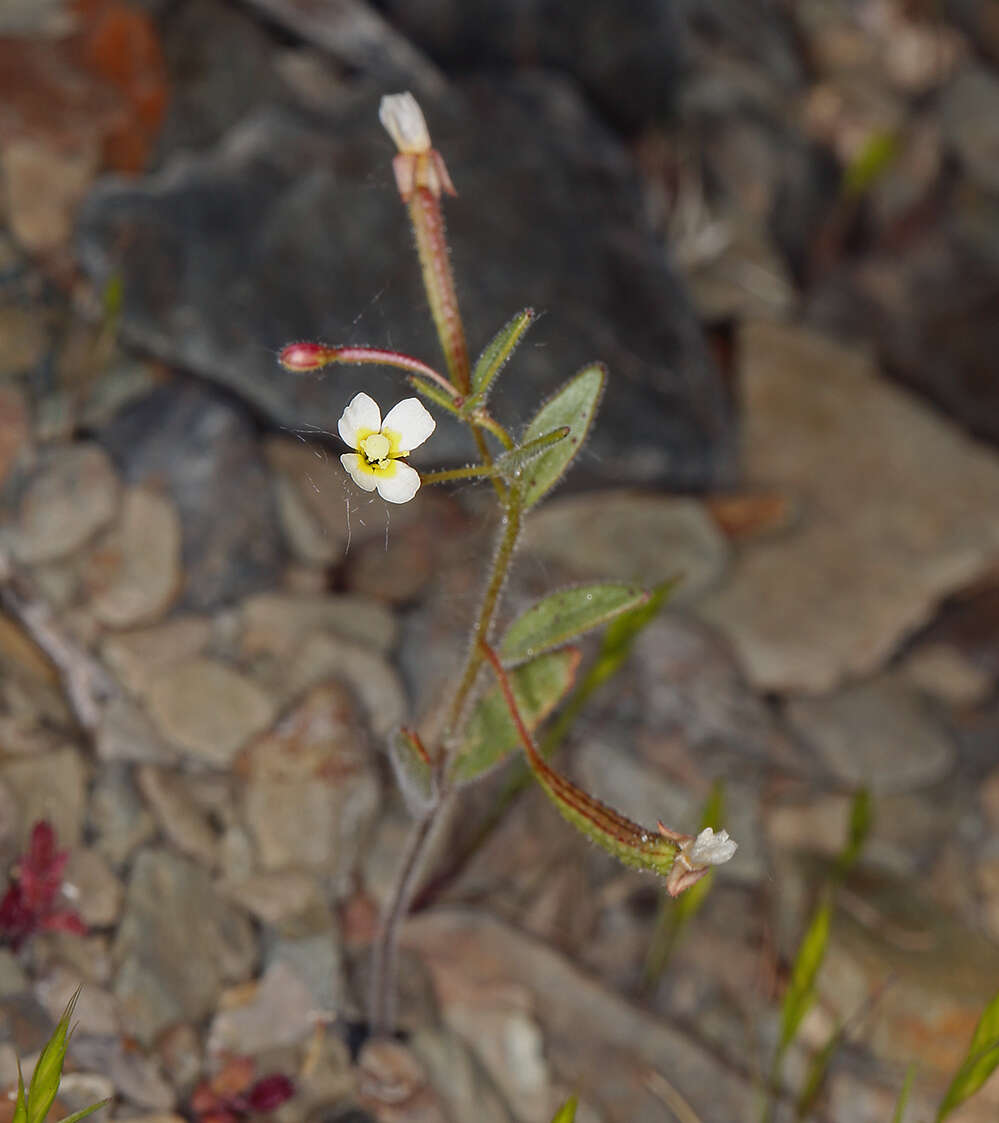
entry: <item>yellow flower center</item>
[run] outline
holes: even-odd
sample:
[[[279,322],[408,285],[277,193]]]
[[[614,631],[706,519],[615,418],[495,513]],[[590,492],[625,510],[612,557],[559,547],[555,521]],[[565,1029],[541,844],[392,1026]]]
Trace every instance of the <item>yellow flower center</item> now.
[[[360,442],[360,448],[364,456],[368,461],[380,467],[384,466],[382,462],[388,458],[391,450],[391,443],[387,437],[379,432],[370,435]]]

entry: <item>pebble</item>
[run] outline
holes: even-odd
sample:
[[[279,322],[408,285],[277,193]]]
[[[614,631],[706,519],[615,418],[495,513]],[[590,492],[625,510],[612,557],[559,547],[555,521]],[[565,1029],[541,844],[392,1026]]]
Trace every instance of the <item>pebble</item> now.
[[[136,703],[122,694],[115,694],[104,708],[95,736],[95,743],[98,756],[102,761],[120,761],[170,763],[176,759],[177,753],[168,746],[152,724],[146,712]]]
[[[186,859],[161,849],[145,849],[135,857],[127,888],[124,914],[114,940],[113,955],[116,967],[113,985],[124,1029],[147,1046],[161,1030],[178,1021],[197,1021],[213,1011],[224,983],[245,978],[252,971],[258,949],[248,918],[217,893],[208,872]]]
[[[753,685],[761,690],[820,692],[880,668],[905,637],[927,620],[941,599],[986,573],[999,547],[999,462],[991,450],[974,442],[919,400],[879,377],[868,356],[800,329],[761,321],[743,328],[742,396],[745,406],[744,454],[748,486],[790,495],[801,511],[795,526],[781,535],[746,543],[724,583],[704,599],[696,609],[732,643]]]
[[[31,426],[28,406],[23,394],[17,387],[0,384],[0,487],[4,484],[10,474],[25,457],[31,438]],[[0,322],[0,339],[3,327]]]
[[[272,873],[259,873],[243,878],[224,881],[221,888],[232,899],[262,922],[273,927],[286,927],[298,918],[315,913],[326,907],[316,876],[297,871],[284,871]]]
[[[13,303],[0,304],[0,337],[4,342],[0,363],[0,379],[33,371],[40,363],[49,348],[48,335],[45,322],[37,309]]]
[[[673,596],[676,601],[687,602],[696,599],[720,580],[728,564],[728,545],[705,507],[696,500],[616,491],[554,499],[528,518],[523,551],[530,557],[560,564],[576,579],[602,579],[614,581],[638,581],[647,586],[676,577],[682,578]]]
[[[96,445],[81,443],[47,450],[42,456],[21,500],[17,521],[13,530],[13,551],[18,560],[27,565],[50,561],[67,556],[81,547],[112,521],[118,509],[119,485],[108,456]]]
[[[100,852],[90,847],[77,847],[71,851],[64,873],[63,892],[71,901],[75,909],[89,928],[105,928],[115,924],[121,912],[123,893],[121,884]]]
[[[193,798],[190,780],[178,772],[150,765],[142,765],[137,768],[135,776],[137,786],[165,838],[180,852],[209,868],[216,866],[218,855],[218,839],[205,814],[201,812]]]
[[[103,766],[97,777],[90,795],[89,812],[89,828],[93,835],[94,848],[114,867],[120,867],[128,861],[136,849],[155,835],[156,827],[152,817],[146,809],[133,783],[130,768],[123,764]]]
[[[324,449],[301,441],[280,437],[268,437],[264,444],[265,454],[274,472],[278,511],[285,534],[297,558],[309,565],[328,565],[339,561],[343,556],[347,541],[347,521],[344,505],[339,500],[341,490],[337,474],[332,466],[332,459]]]
[[[241,651],[249,657],[265,654],[283,661],[293,656],[301,647],[306,636],[315,631],[330,632],[368,647],[382,654],[389,652],[395,644],[398,630],[396,619],[386,607],[374,600],[352,594],[298,595],[273,592],[253,595],[242,603],[242,628]]]
[[[110,628],[126,628],[150,622],[164,614],[179,592],[182,582],[181,559],[181,525],[176,511],[169,499],[147,488],[131,487],[124,492],[119,523],[99,545],[88,561],[88,582],[93,594],[91,610],[100,623]]]
[[[956,760],[956,747],[921,695],[892,678],[884,677],[845,688],[835,694],[791,700],[786,713],[792,727],[804,741],[815,749],[824,763],[842,783],[869,788],[876,795],[917,790],[934,784],[947,774]]]
[[[212,634],[211,623],[203,617],[186,615],[172,618],[160,624],[107,637],[101,647],[101,655],[125,686],[134,693],[144,697],[154,684],[168,668],[191,659],[202,653],[208,644]]]
[[[88,981],[81,978],[65,967],[57,966],[34,985],[34,993],[54,1021],[58,1020],[78,989],[80,993],[74,1012],[73,1024],[78,1026],[81,1033],[105,1036],[116,1036],[119,1031],[116,1003],[112,994]],[[83,982],[88,983],[80,989]]]
[[[906,656],[898,668],[898,674],[914,686],[943,703],[958,707],[972,707],[984,701],[992,690],[993,677],[957,648],[942,643],[918,647]]]
[[[201,657],[168,668],[151,684],[148,701],[152,718],[166,739],[201,761],[216,767],[226,767],[246,742],[271,725],[276,713],[275,703],[255,682],[220,662]]]
[[[267,955],[268,971],[271,965],[285,964],[306,987],[312,998],[312,1006],[326,1016],[335,1017],[350,1005],[343,960],[336,932],[328,927],[329,921],[327,916],[325,929],[303,936],[283,936],[274,943]]]
[[[220,1008],[213,1019],[208,1038],[207,1049],[210,1056],[239,1055],[255,1056],[278,1048],[296,1045],[311,1033],[320,1014],[315,997],[296,972],[286,962],[278,961],[271,964],[248,996],[244,986],[236,988],[239,997],[222,995]]]
[[[20,820],[19,833],[22,847],[26,844],[35,823],[42,819],[49,820],[56,832],[59,846],[72,848],[79,842],[85,813],[87,777],[88,770],[81,755],[76,749],[67,747],[47,753],[25,757],[10,758],[0,762],[0,780],[13,796]]]
[[[255,842],[260,864],[264,870],[301,869],[319,872],[342,891],[362,851],[379,803],[379,789],[371,758],[361,735],[354,702],[343,686],[332,683],[313,688],[298,706],[283,717],[272,731],[252,742],[241,755],[236,768],[245,779],[242,801],[244,819]]]
[[[12,233],[23,248],[33,254],[45,254],[64,249],[70,240],[77,211],[99,168],[99,155],[96,137],[86,137],[87,143],[78,145],[75,149],[52,145],[35,138],[13,139],[5,143],[0,162],[6,187],[7,217]]]

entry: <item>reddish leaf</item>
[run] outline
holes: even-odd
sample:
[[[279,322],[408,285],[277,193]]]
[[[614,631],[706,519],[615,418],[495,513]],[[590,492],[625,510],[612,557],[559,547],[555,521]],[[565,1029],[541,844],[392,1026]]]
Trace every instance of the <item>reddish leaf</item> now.
[[[276,1073],[266,1076],[255,1083],[248,1093],[247,1098],[250,1109],[255,1112],[268,1112],[274,1110],[293,1096],[295,1091],[292,1081],[285,1075]]]

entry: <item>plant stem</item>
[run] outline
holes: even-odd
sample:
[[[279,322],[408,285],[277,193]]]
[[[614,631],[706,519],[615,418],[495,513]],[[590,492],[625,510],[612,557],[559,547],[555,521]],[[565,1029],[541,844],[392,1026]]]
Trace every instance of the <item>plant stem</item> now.
[[[402,857],[389,903],[383,917],[373,953],[369,1016],[369,1027],[373,1036],[388,1036],[394,1027],[399,925],[404,917],[442,801],[438,801],[415,825]]]
[[[487,641],[521,528],[523,515],[519,494],[511,488],[504,509],[504,525],[474,628],[473,638],[459,684],[450,707],[444,733],[435,763],[441,785],[436,802],[416,824],[403,855],[382,921],[373,953],[369,1016],[371,1032],[377,1036],[390,1034],[394,1023],[399,927],[406,914],[436,823],[450,793],[446,775],[447,754],[446,747],[455,730],[484,659],[481,646]]]
[[[459,468],[421,473],[421,482],[425,485],[465,479],[488,477],[494,476],[496,470],[491,466],[483,464]]]

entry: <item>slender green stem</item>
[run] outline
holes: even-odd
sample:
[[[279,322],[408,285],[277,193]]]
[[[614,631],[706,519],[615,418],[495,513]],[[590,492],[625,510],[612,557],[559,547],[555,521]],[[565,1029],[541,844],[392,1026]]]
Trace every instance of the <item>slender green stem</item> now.
[[[513,439],[503,426],[484,411],[476,411],[471,419],[476,426],[492,433],[500,442],[506,450],[512,449],[515,443]]]
[[[467,467],[421,473],[421,484],[433,484],[457,480],[495,476],[495,468],[491,465],[474,465]]]

